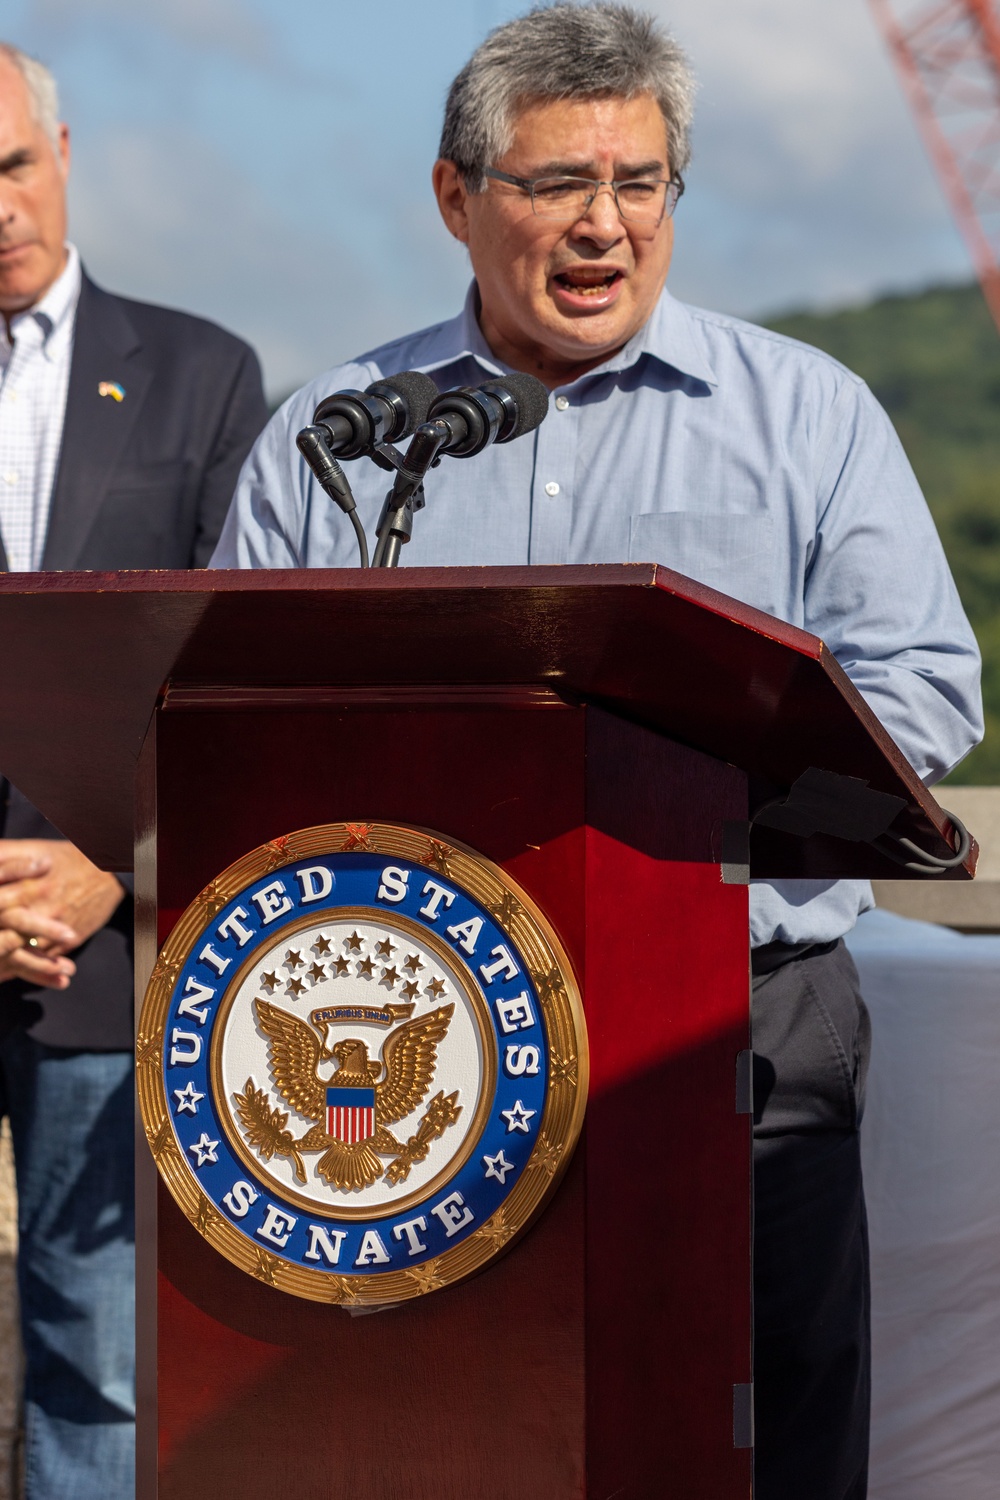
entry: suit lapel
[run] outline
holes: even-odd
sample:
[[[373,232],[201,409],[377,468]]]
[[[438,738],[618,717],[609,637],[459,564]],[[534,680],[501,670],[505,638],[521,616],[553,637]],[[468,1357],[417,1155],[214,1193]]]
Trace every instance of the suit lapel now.
[[[139,339],[122,302],[99,289],[84,275],[77,314],[62,441],[41,569],[71,569],[76,566],[87,536],[115,473],[115,468],[135,425],[152,379],[152,371],[143,358]],[[99,389],[115,383],[126,393],[121,401]]]

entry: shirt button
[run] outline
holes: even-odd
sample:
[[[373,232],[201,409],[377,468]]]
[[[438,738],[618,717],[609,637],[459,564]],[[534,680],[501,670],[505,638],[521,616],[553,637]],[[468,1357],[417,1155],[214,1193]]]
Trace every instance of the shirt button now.
[[[16,485],[19,479],[19,475],[17,471],[10,470],[12,471],[6,471],[3,476],[5,482],[9,485]]]
[[[550,497],[554,497],[558,495],[560,491],[560,485],[554,481],[549,481],[545,486],[545,493]]]
[[[565,410],[569,407],[570,403],[568,398],[564,396],[557,396],[555,402],[556,408],[561,411]]]

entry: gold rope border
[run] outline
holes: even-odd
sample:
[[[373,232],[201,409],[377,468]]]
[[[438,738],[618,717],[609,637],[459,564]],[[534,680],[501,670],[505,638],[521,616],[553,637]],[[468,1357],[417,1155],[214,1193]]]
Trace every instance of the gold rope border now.
[[[530,896],[504,871],[466,845],[418,827],[375,822],[339,822],[305,828],[259,846],[229,866],[192,901],[170,933],[154,965],[141,1008],[136,1050],[138,1099],[145,1133],[158,1169],[177,1205],[204,1238],[234,1265],[268,1285],[309,1300],[351,1306],[395,1304],[462,1281],[484,1268],[527,1230],[552,1195],[570,1161],[583,1124],[589,1080],[589,1052],[582,1000],[569,958],[549,922]],[[541,1126],[529,1160],[509,1196],[491,1218],[453,1249],[411,1269],[379,1275],[326,1272],[292,1265],[251,1242],[214,1207],[202,1191],[175,1138],[162,1070],[165,1031],[173,985],[206,923],[250,882],[307,856],[343,852],[378,853],[420,864],[464,889],[488,910],[522,955],[537,994],[548,1045],[548,1091]]]

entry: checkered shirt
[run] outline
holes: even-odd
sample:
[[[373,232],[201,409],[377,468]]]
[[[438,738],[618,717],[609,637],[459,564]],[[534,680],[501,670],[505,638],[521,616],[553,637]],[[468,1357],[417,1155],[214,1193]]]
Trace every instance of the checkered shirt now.
[[[41,565],[63,429],[77,307],[81,284],[80,260],[75,248],[70,244],[67,265],[38,305],[11,318],[11,335],[0,317],[0,528],[10,571],[37,571]]]

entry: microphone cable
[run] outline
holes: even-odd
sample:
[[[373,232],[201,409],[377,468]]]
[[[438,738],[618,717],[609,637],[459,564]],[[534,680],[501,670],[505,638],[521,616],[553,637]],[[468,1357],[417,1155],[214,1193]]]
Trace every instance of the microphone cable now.
[[[348,517],[351,522],[358,542],[361,568],[370,567],[367,538],[357,513],[355,498],[343,469],[330,451],[324,428],[315,424],[301,430],[296,437],[296,445],[316,480],[327,495]]]
[[[951,811],[943,809],[952,826],[953,835],[958,845],[949,857],[935,856],[906,837],[889,831],[881,838],[894,847],[886,847],[879,841],[874,841],[874,847],[894,862],[916,874],[926,876],[940,876],[946,872],[962,865],[968,856],[971,846],[971,836],[962,821]]]

